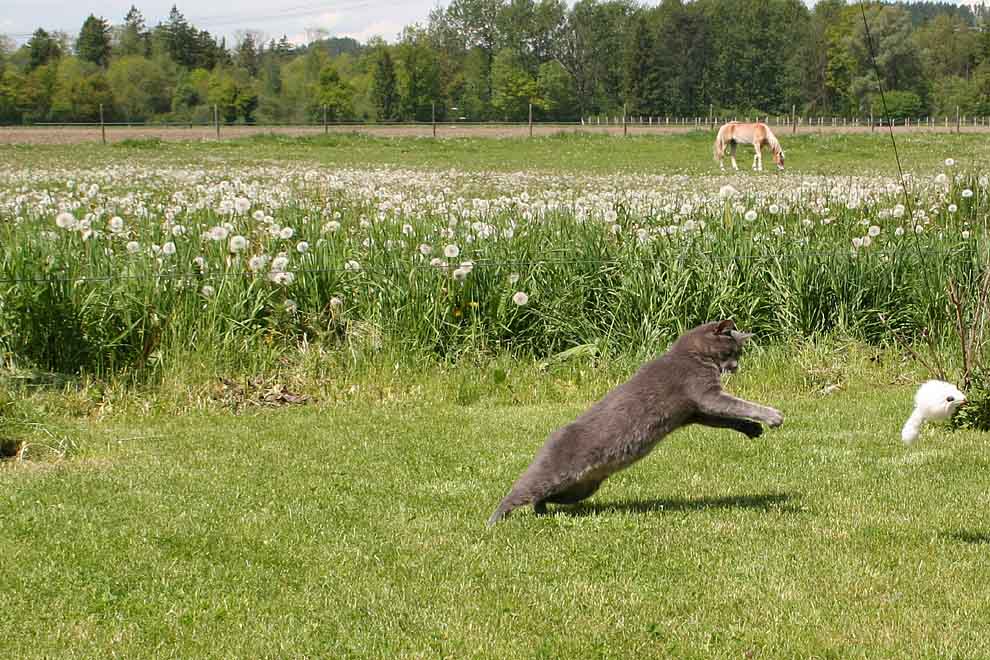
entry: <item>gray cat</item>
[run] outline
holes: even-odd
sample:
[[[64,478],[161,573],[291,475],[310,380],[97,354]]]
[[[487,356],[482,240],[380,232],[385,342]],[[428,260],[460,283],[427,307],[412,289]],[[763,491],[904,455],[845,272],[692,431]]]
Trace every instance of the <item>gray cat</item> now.
[[[665,354],[641,367],[629,380],[613,389],[573,422],[553,432],[535,458],[488,520],[489,528],[518,507],[532,504],[536,514],[546,513],[546,503],[571,504],[592,496],[607,477],[646,456],[662,438],[680,427],[696,423],[714,427],[734,429],[754,439],[763,433],[760,422],[776,428],[784,419],[778,410],[749,402],[726,394],[721,387],[721,373],[737,371],[740,352],[751,334],[738,331],[731,319],[700,325],[679,337]]]

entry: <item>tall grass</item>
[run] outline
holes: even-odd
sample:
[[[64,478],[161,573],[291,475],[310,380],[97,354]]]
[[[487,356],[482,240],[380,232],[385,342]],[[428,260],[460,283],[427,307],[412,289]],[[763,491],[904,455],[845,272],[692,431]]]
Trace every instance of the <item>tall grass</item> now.
[[[303,342],[393,349],[449,359],[470,351],[543,357],[578,347],[604,354],[653,351],[688,326],[725,315],[768,340],[840,332],[872,342],[884,342],[893,329],[907,337],[950,327],[943,285],[952,278],[966,286],[983,273],[988,209],[986,180],[965,174],[915,183],[916,218],[907,218],[898,189],[881,178],[842,182],[831,179],[765,178],[747,195],[724,186],[727,179],[690,178],[597,180],[567,177],[489,179],[476,173],[452,184],[439,177],[394,171],[352,172],[347,176],[296,169],[271,168],[241,172],[162,171],[49,173],[24,186],[23,179],[0,189],[0,342],[8,360],[59,372],[107,373],[153,369],[164,361],[212,346],[218,364],[233,367],[268,363]],[[752,179],[730,179],[737,187],[755,184]],[[355,190],[364,175],[371,183]],[[395,191],[380,188],[398,180]]]

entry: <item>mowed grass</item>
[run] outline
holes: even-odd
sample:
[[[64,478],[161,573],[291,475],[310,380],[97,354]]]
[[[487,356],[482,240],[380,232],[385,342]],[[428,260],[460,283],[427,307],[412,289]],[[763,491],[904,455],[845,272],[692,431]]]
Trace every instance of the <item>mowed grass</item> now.
[[[719,171],[712,155],[713,131],[692,131],[688,133],[620,136],[568,133],[538,138],[392,138],[353,134],[307,137],[265,135],[212,142],[179,142],[135,141],[104,145],[89,143],[74,145],[0,145],[0,158],[13,167],[102,167],[109,162],[202,167],[208,163],[248,164],[281,163],[299,161],[330,167],[397,167],[432,171],[453,169],[473,171],[532,171],[595,174],[599,175],[617,172],[657,174],[714,174]],[[898,169],[888,132],[790,135],[785,129],[777,133],[785,149],[787,168],[790,173],[846,175],[896,175]],[[925,175],[940,169],[946,156],[967,167],[990,165],[990,153],[986,146],[990,133],[911,133],[894,133],[903,169]],[[753,149],[743,144],[736,153],[742,173],[751,173]],[[766,171],[753,176],[772,176],[775,171],[768,152],[764,153]]]
[[[984,592],[990,576],[987,435],[928,427],[917,447],[902,447],[898,431],[911,406],[912,386],[857,375],[828,397],[812,380],[773,378],[788,367],[772,367],[733,379],[732,392],[782,408],[786,424],[754,441],[728,431],[694,427],[672,435],[647,459],[610,480],[588,503],[536,517],[526,508],[488,531],[484,521],[552,429],[572,419],[606,386],[560,382],[560,396],[520,401],[484,393],[462,399],[429,389],[381,403],[370,400],[238,415],[220,412],[115,416],[74,426],[74,452],[65,461],[9,463],[0,470],[0,554],[4,565],[0,604],[6,622],[0,644],[4,657],[553,657],[986,657],[990,649],[984,626],[990,611]]]

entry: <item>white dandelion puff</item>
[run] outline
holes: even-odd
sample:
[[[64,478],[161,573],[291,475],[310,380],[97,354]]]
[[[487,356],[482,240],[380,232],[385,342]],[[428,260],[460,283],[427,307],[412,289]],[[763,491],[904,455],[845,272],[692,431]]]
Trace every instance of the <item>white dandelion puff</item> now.
[[[529,300],[529,295],[522,291],[517,291],[512,297],[513,303],[518,306],[523,306],[527,304]]]
[[[301,254],[305,254],[309,250],[310,246],[307,241],[299,241],[296,246],[296,250]]]
[[[449,244],[444,247],[444,255],[448,258],[456,258],[460,253],[460,248],[455,244]]]
[[[77,222],[75,218],[71,213],[63,211],[57,215],[55,221],[57,226],[63,229],[68,230],[73,229],[76,225]]]
[[[248,240],[244,236],[236,235],[231,237],[229,243],[229,251],[236,254],[245,250],[248,246]]]
[[[751,209],[746,211],[744,215],[745,220],[750,222],[754,221],[757,217],[757,212]]]

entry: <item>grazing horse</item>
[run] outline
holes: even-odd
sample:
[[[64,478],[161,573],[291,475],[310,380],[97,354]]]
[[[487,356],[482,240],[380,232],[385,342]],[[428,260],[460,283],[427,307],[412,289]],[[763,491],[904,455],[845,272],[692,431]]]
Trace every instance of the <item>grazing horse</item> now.
[[[762,148],[764,144],[768,145],[772,151],[775,164],[780,170],[784,170],[784,152],[777,138],[766,124],[758,122],[754,123],[745,123],[733,121],[723,125],[719,130],[714,145],[714,159],[719,162],[721,168],[724,169],[724,163],[725,147],[729,146],[732,165],[734,169],[738,170],[735,154],[737,144],[753,144],[755,151],[753,170],[762,171]]]

